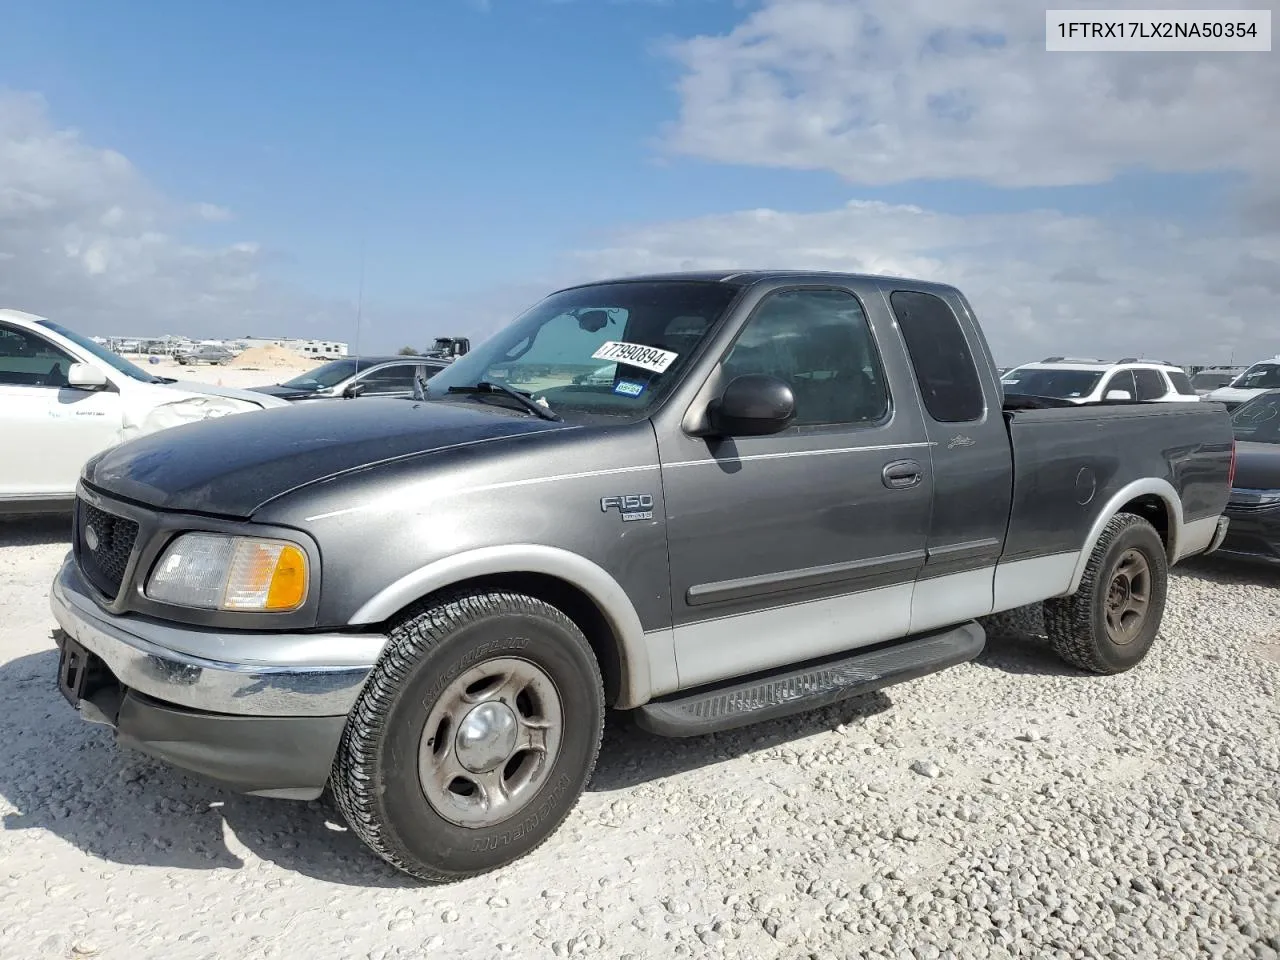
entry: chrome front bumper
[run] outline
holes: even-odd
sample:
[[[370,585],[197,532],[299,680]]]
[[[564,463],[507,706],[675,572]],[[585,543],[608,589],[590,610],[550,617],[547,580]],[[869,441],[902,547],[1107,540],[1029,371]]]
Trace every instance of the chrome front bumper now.
[[[348,714],[387,639],[385,635],[364,633],[320,634],[279,634],[243,633],[177,625],[132,615],[120,616],[105,613],[94,603],[72,555],[68,555],[51,589],[50,602],[54,616],[64,632],[104,661],[121,685],[156,700],[192,710],[250,717],[331,717]]]

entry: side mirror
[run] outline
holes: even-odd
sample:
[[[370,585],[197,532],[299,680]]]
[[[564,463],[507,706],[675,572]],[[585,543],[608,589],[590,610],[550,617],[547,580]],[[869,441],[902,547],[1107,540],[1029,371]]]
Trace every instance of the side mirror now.
[[[365,384],[358,382],[349,385],[342,391],[342,396],[347,399],[355,399],[362,395],[366,389]]]
[[[73,363],[70,367],[68,373],[68,385],[74,388],[88,390],[96,390],[104,388],[109,383],[102,369],[94,365],[85,363]]]
[[[737,376],[728,384],[720,398],[712,403],[708,410],[710,425],[715,433],[724,436],[766,435],[780,432],[791,424],[796,415],[794,395],[789,385],[777,378],[759,374]]]
[[[1129,391],[1120,389],[1113,389],[1106,392],[1104,399],[1110,401],[1128,401],[1133,399]]]

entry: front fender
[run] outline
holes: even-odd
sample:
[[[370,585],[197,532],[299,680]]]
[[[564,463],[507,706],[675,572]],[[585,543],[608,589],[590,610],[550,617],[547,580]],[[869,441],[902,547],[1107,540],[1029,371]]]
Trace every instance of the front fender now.
[[[554,577],[578,589],[592,600],[608,623],[616,642],[622,676],[618,707],[625,710],[642,705],[655,696],[678,689],[673,636],[671,629],[645,632],[631,600],[616,579],[594,562],[564,549],[536,544],[514,544],[479,548],[443,558],[406,574],[363,603],[348,622],[354,626],[382,623],[412,603],[432,593],[466,581],[494,575],[529,573]]]

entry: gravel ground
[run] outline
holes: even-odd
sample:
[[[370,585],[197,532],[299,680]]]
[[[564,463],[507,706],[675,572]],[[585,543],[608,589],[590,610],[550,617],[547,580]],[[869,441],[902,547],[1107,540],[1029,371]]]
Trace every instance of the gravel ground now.
[[[1280,575],[1211,565],[1187,566],[1173,579],[1164,631],[1148,661],[1128,675],[1097,679],[1060,666],[1033,636],[1037,625],[1005,618],[981,660],[839,708],[713,737],[669,742],[611,721],[594,783],[561,832],[533,856],[498,874],[444,888],[418,887],[365,852],[330,806],[239,797],[115,748],[107,731],[82,723],[56,693],[47,588],[66,547],[64,521],[0,526],[0,699],[6,718],[0,755],[0,957],[33,960],[64,958],[453,957],[1142,957],[1276,958],[1280,942]]]

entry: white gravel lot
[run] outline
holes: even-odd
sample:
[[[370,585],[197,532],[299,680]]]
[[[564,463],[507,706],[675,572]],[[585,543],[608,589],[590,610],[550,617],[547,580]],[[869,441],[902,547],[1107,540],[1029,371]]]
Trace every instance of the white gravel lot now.
[[[108,731],[82,723],[57,693],[47,587],[68,547],[66,520],[0,524],[0,704],[5,712],[0,760],[0,957],[29,960],[81,957],[181,960],[317,957],[895,957],[1280,957],[1280,574],[1203,562],[1180,567],[1172,582],[1164,630],[1147,662],[1126,675],[1099,679],[1061,666],[1034,637],[994,634],[980,660],[840,707],[713,737],[671,742],[611,721],[593,784],[560,833],[532,856],[499,873],[448,887],[421,887],[364,851],[327,802],[303,804],[237,796],[115,747]]]

